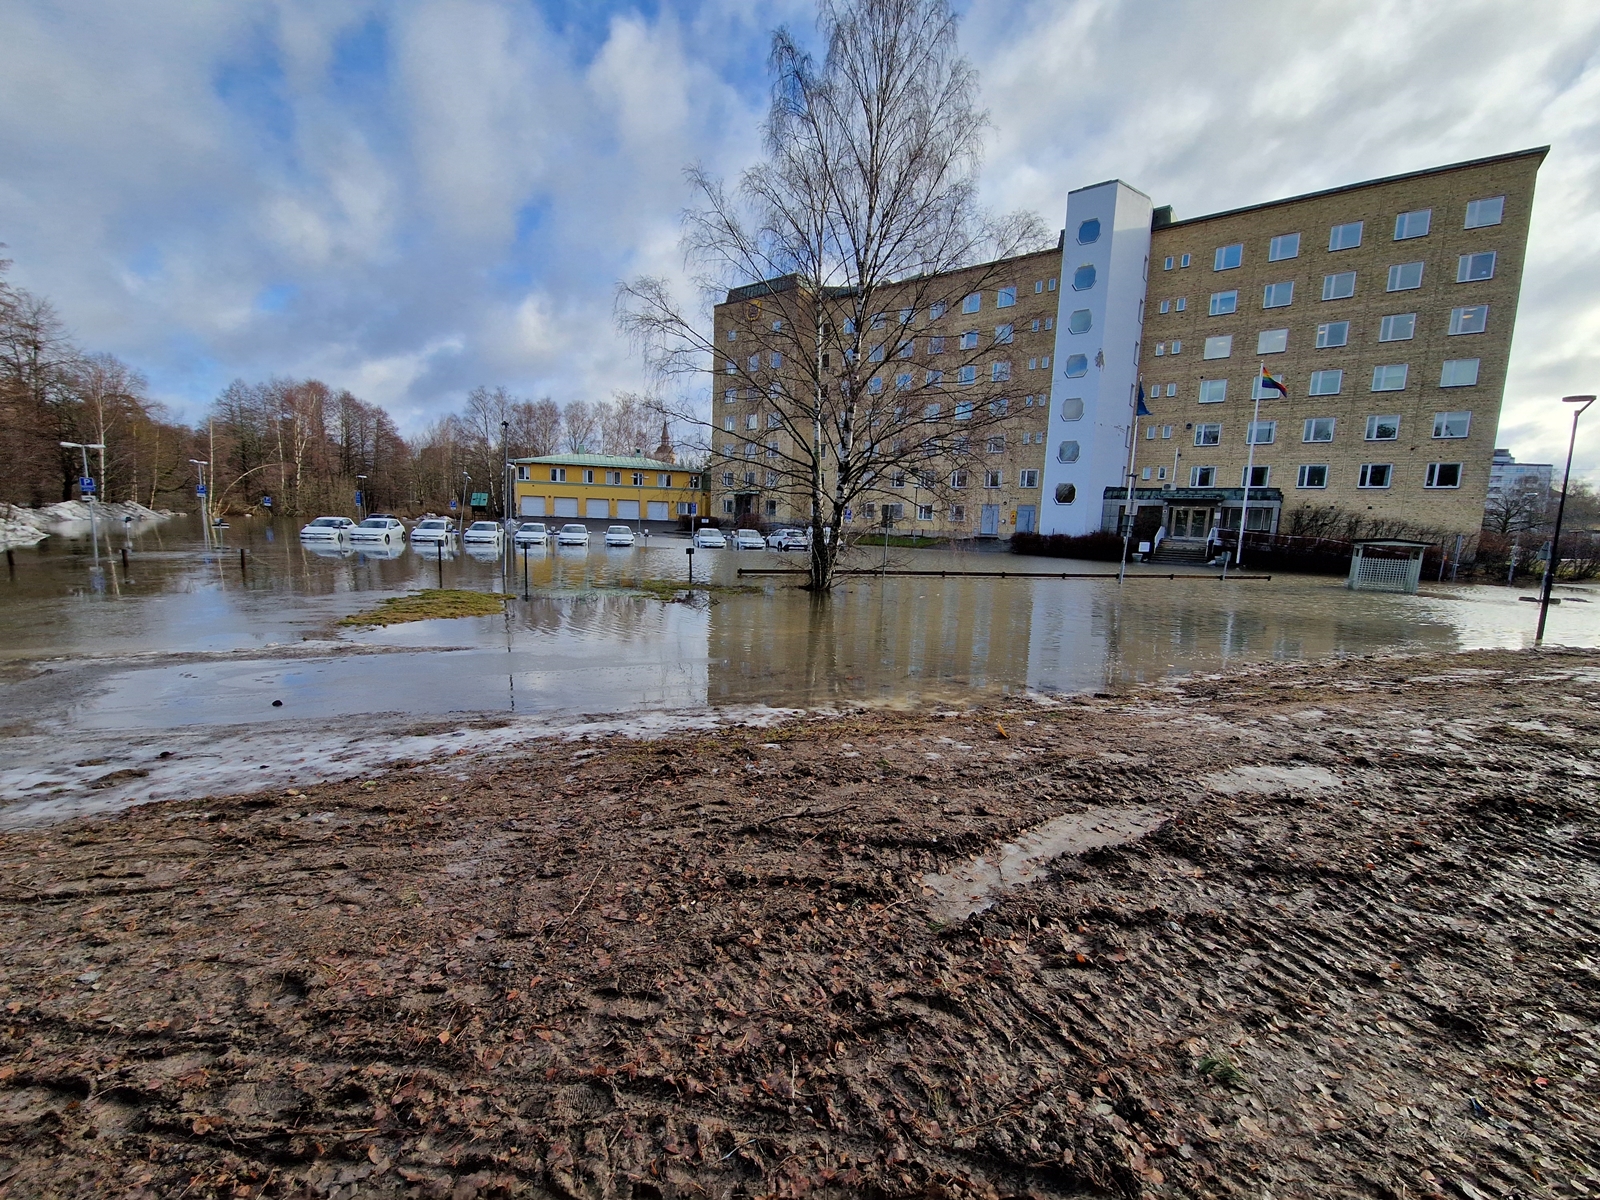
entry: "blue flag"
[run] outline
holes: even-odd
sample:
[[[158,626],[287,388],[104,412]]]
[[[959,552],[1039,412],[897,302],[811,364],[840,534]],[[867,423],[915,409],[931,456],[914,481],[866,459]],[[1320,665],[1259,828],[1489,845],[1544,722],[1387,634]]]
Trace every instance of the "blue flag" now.
[[[1138,386],[1136,416],[1148,416],[1152,415],[1145,402],[1145,391],[1141,380]]]

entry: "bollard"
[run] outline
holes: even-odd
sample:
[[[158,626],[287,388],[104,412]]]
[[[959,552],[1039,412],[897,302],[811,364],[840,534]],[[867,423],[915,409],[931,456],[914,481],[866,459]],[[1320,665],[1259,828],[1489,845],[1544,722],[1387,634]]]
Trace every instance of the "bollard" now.
[[[13,550],[8,546],[6,549],[6,557],[9,577],[14,580],[15,576],[15,566]]]
[[[246,551],[242,546],[240,549],[240,566],[242,575],[246,574]]]
[[[125,579],[129,571],[129,564],[128,551],[126,547],[122,547],[120,551],[123,569]]]
[[[439,589],[443,591],[443,562],[442,557],[443,541],[442,538],[436,542]]]

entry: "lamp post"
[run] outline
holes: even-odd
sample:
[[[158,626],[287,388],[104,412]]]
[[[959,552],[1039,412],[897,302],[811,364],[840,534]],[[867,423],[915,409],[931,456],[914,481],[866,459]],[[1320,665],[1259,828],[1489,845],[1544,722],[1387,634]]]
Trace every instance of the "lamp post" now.
[[[358,512],[363,521],[366,517],[368,509],[365,480],[369,479],[367,475],[358,473],[355,477],[358,482],[357,500]]]
[[[66,441],[60,441],[60,447],[69,449],[75,448],[81,451],[83,473],[80,479],[80,494],[86,494],[90,511],[92,546],[95,560],[98,561],[97,511],[95,505],[96,486],[93,477],[89,474],[88,451],[92,449],[100,452],[102,467],[102,481],[104,476],[103,464],[105,447],[103,443],[88,444]]]
[[[1551,544],[1541,588],[1538,617],[1535,635],[1535,646],[1541,644],[1545,629],[1548,608],[1556,572],[1560,561],[1559,546],[1567,494],[1569,488],[1571,467],[1579,418],[1596,399],[1594,395],[1563,396],[1563,402],[1577,406],[1574,411],[1568,453],[1563,480],[1562,495],[1558,507]]]
[[[190,464],[198,468],[197,494],[201,502],[203,534],[204,540],[209,548],[211,538],[208,495],[205,472],[205,468],[210,465],[209,460],[191,460]]]
[[[471,481],[471,476],[464,470],[462,474],[463,480],[462,491],[461,514],[458,520],[458,538],[464,536],[465,517],[468,506],[468,491]]]

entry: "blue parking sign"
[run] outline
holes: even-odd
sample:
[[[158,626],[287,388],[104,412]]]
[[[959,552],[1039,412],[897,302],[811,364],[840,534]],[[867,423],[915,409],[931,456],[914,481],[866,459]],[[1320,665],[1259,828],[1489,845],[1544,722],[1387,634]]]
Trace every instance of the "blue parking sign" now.
[[[197,485],[196,492],[197,496],[203,497],[207,495],[207,487],[203,484]]]
[[[93,477],[85,476],[80,478],[79,483],[81,492],[86,495],[90,495],[94,493],[96,489],[95,481]]]

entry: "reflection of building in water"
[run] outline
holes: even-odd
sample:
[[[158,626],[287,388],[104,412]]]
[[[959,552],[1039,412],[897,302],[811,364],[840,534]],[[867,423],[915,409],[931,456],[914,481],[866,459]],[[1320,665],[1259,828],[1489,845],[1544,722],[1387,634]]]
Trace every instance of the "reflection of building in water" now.
[[[765,702],[777,705],[818,705],[856,701],[937,699],[974,689],[1006,691],[1020,688],[1027,677],[1032,601],[1028,587],[1016,581],[862,577],[850,579],[825,601],[814,601],[795,588],[768,595],[729,597],[711,608],[708,644],[708,698],[711,703]]]

